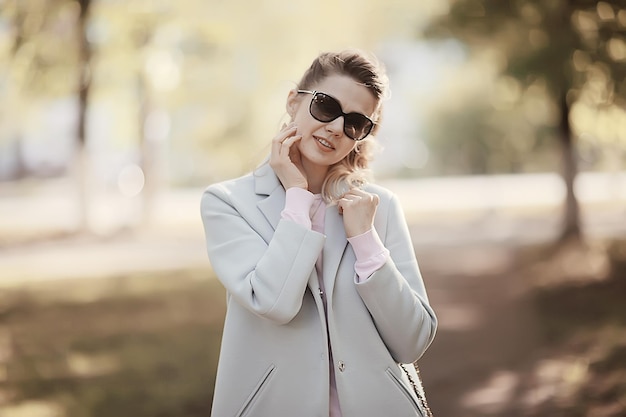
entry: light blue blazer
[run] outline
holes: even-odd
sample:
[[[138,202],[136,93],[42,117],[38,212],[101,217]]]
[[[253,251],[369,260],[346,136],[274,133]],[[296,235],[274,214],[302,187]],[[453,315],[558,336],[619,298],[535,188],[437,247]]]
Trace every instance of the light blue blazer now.
[[[331,346],[338,394],[343,417],[405,417],[422,415],[408,378],[397,364],[414,362],[421,357],[435,336],[437,321],[426,294],[402,210],[396,197],[383,187],[368,185],[366,191],[379,195],[380,200],[374,223],[377,232],[390,254],[388,262],[364,282],[356,283],[355,255],[346,238],[342,218],[335,205],[328,205],[325,217],[325,234],[315,232],[295,223],[280,219],[285,203],[285,191],[269,165],[264,165],[253,173],[208,187],[202,196],[201,209],[209,258],[214,272],[227,290],[227,308],[212,411],[212,417],[329,417],[329,341]],[[328,302],[326,323],[315,265],[319,253],[323,253],[323,278]]]

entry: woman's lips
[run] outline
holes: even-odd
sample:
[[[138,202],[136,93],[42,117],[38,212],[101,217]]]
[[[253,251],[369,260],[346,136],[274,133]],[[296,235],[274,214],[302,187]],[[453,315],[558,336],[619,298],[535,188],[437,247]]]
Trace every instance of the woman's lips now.
[[[324,148],[329,150],[333,150],[335,149],[329,141],[323,138],[319,137],[315,136],[317,137],[314,137],[319,144]]]

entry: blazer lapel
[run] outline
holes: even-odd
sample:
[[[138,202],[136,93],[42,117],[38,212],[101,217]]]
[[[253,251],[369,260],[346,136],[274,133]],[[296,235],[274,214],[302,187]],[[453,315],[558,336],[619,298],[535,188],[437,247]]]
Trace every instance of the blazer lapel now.
[[[348,243],[345,232],[342,215],[339,214],[337,206],[333,204],[326,207],[324,233],[327,236],[323,251],[323,265],[324,285],[329,301],[333,292],[336,274]],[[264,195],[268,197],[258,202],[257,206],[275,231],[281,218],[281,212],[285,205],[285,191],[273,170],[268,164],[264,164],[254,172],[255,180],[255,192],[259,195]],[[316,291],[317,285],[317,275],[314,270],[309,282],[312,291]]]
[[[265,195],[268,197],[258,202],[257,206],[275,231],[281,217],[281,212],[285,205],[285,190],[271,167],[266,163],[260,167],[254,172],[255,184],[255,192],[259,195]]]
[[[281,211],[285,204],[285,191],[280,187],[270,194],[267,198],[262,200],[258,203],[258,207],[269,222],[274,230],[276,229],[281,218]]]
[[[348,243],[345,232],[342,215],[340,215],[337,206],[334,204],[327,207],[325,215],[325,227],[324,232],[327,237],[323,252],[323,266],[324,284],[327,294],[328,300],[330,300],[334,289],[335,279],[340,262],[343,256]]]

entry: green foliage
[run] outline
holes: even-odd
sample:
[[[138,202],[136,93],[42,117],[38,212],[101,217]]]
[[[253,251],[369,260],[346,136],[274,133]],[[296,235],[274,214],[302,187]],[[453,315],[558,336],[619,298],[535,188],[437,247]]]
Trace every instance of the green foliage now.
[[[76,2],[68,0],[14,0],[3,3],[0,13],[13,28],[12,44],[8,51],[10,55],[11,73],[22,93],[27,95],[40,94],[52,96],[65,96],[76,88],[78,57],[76,30],[76,21],[80,12]]]
[[[591,64],[605,68],[610,75],[617,94],[616,101],[623,102],[626,98],[626,65],[626,1],[599,2],[582,0],[520,0],[509,2],[494,0],[460,0],[454,2],[448,15],[438,20],[430,29],[429,33],[434,37],[447,33],[473,45],[495,44],[506,57],[505,71],[525,81],[543,77],[553,93],[572,88],[580,89],[585,81],[584,74]],[[575,51],[582,52],[589,64],[576,65],[573,61]]]
[[[570,120],[574,135],[578,136],[594,154],[604,154],[598,148],[617,137],[624,137],[617,127],[609,131],[597,127],[594,121],[605,112],[613,119],[611,125],[623,124],[626,115],[618,110],[626,101],[626,1],[600,2],[580,0],[519,0],[507,2],[496,0],[459,0],[452,3],[449,13],[434,21],[424,33],[430,38],[455,38],[470,46],[475,56],[480,57],[487,51],[496,56],[495,65],[503,79],[513,77],[525,95],[531,89],[542,89],[543,99],[554,115],[545,120],[531,123],[534,127],[524,135],[535,146],[524,148],[538,156],[542,155],[540,149],[546,147],[545,140],[553,140],[571,128],[558,121],[559,113],[565,114],[564,120]],[[494,131],[506,141],[507,131],[492,122],[497,119],[507,119],[514,130],[519,124],[518,117],[510,112],[502,112],[501,106],[495,106],[466,130],[477,143],[485,143]],[[525,111],[522,102],[513,100],[512,104],[519,113]],[[518,165],[514,161],[524,156],[511,154],[508,158],[511,167]],[[585,168],[601,168],[603,161],[594,161]],[[576,108],[576,119],[571,119],[570,110]],[[492,146],[488,146],[489,153],[497,149]],[[548,135],[540,133],[553,129]],[[516,148],[511,142],[507,147]],[[560,124],[561,133],[556,130]],[[497,90],[493,96],[497,100]],[[460,125],[454,129],[462,130]]]

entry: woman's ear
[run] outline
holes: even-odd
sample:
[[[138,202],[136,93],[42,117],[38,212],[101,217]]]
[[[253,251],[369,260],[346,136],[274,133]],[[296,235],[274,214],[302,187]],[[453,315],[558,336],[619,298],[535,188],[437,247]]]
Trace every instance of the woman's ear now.
[[[288,96],[286,102],[286,110],[291,119],[295,116],[298,106],[299,103],[297,90],[293,89],[289,91]]]

